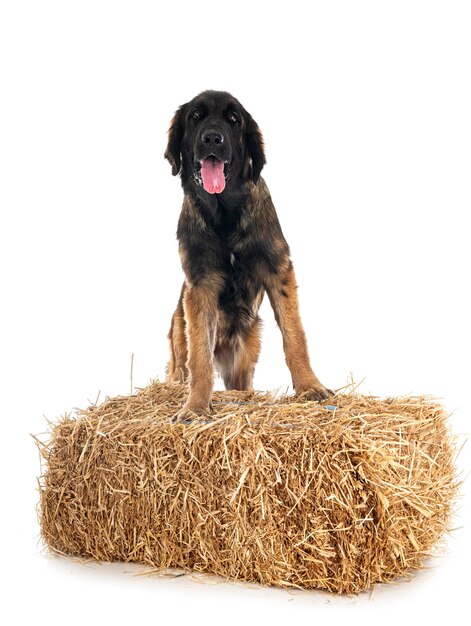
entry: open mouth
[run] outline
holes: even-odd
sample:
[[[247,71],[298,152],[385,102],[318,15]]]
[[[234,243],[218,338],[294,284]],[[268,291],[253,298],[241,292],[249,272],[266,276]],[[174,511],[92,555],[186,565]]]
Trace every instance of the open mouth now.
[[[195,178],[198,183],[202,185],[206,192],[211,194],[220,193],[224,190],[228,171],[228,163],[220,160],[213,155],[211,155],[197,162],[195,172]]]

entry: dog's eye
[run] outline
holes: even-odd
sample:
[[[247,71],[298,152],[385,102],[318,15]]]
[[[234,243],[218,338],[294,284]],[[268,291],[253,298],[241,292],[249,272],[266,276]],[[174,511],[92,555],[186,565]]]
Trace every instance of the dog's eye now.
[[[239,118],[237,114],[235,112],[231,112],[228,116],[228,120],[233,124],[235,124],[239,122]]]
[[[195,120],[200,120],[201,118],[201,111],[197,109],[195,109],[192,114],[192,118]]]

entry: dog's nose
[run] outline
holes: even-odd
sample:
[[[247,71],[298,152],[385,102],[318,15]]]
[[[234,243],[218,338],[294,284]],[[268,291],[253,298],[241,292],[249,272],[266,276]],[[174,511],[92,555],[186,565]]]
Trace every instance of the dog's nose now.
[[[201,138],[202,143],[208,145],[216,145],[224,143],[224,137],[223,133],[214,129],[207,129],[202,133]]]

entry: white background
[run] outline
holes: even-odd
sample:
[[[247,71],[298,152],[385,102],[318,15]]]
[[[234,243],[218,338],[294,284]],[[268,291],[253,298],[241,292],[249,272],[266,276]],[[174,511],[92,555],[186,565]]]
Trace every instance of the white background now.
[[[41,550],[36,517],[38,454],[30,434],[46,431],[46,420],[97,398],[130,392],[130,362],[134,353],[133,386],[145,386],[151,378],[163,376],[167,355],[166,335],[182,281],[175,231],[183,192],[163,157],[168,123],[177,106],[207,88],[228,90],[238,97],[258,122],[265,136],[268,161],[264,173],[291,248],[300,287],[301,309],[316,373],[328,387],[342,387],[351,373],[363,391],[380,395],[435,394],[453,413],[450,424],[462,443],[470,430],[469,231],[471,144],[471,26],[469,2],[338,2],[156,2],[15,2],[0,3],[0,207],[2,447],[1,549],[4,578],[2,608],[8,624],[249,623],[285,623],[290,619],[354,624],[379,619],[384,623],[443,623],[468,610],[470,541],[469,484],[464,486],[460,509],[445,557],[409,582],[380,588],[355,598],[338,598],[317,592],[295,593],[216,581],[135,577],[136,568],[124,565],[83,565],[45,555]],[[264,346],[254,382],[259,389],[286,387],[290,382],[272,312],[264,303]],[[471,462],[466,445],[459,460],[465,476]]]

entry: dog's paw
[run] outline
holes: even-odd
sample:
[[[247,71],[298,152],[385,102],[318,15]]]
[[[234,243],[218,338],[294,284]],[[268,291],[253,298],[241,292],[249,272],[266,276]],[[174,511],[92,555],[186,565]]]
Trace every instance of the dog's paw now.
[[[172,372],[167,374],[166,381],[167,383],[172,384],[181,384],[185,383],[187,379],[187,375],[184,370],[185,369],[179,368]]]
[[[192,405],[185,403],[182,408],[173,415],[171,419],[171,423],[186,422],[190,422],[196,417],[209,417],[212,410],[211,405],[203,406]]]
[[[321,385],[319,386],[313,387],[304,391],[297,393],[297,395],[300,400],[313,401],[321,401],[326,399],[330,396],[334,396],[335,392]]]

